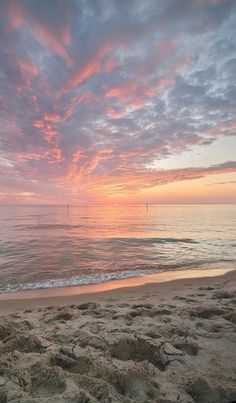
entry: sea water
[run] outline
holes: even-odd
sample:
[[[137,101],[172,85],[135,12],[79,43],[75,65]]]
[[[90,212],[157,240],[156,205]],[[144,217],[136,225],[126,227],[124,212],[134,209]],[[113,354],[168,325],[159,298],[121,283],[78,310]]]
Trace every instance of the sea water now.
[[[141,276],[168,270],[205,269],[220,267],[227,265],[235,266],[236,260],[236,205],[152,205],[148,206],[69,206],[10,206],[0,206],[0,292],[99,283],[110,280]]]

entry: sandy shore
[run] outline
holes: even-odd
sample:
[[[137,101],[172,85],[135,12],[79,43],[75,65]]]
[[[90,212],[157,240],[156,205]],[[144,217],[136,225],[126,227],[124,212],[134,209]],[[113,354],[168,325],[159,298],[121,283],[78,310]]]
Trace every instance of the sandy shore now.
[[[236,400],[236,314],[235,310],[236,296],[236,271],[217,277],[184,279],[162,283],[152,283],[137,287],[130,287],[80,295],[54,296],[43,298],[19,298],[0,301],[0,402],[24,403],[97,402],[137,402],[228,403]]]

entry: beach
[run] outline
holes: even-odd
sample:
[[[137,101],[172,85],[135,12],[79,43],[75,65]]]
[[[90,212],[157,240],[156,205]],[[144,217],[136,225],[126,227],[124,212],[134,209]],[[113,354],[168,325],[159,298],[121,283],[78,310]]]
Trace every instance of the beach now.
[[[50,403],[65,402],[139,402],[228,403],[236,400],[236,338],[235,334],[236,320],[235,306],[236,300],[236,271],[230,271],[221,276],[206,277],[196,274],[195,278],[169,279],[135,285],[127,280],[125,284],[100,290],[95,287],[76,294],[58,295],[54,290],[54,295],[36,294],[34,299],[30,293],[21,294],[13,293],[6,298],[2,294],[0,304],[0,402]]]
[[[236,112],[236,69],[235,42],[236,0],[40,0],[0,0],[0,341],[0,403],[236,403]]]

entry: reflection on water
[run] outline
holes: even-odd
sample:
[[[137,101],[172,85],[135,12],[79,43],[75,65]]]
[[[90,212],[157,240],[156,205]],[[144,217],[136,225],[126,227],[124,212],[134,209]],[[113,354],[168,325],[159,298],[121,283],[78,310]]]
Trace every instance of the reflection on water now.
[[[166,205],[152,206],[143,206],[104,206],[96,207],[92,206],[70,207],[68,212],[68,206],[56,207],[26,207],[20,206],[0,207],[0,291],[30,288],[39,288],[92,283],[98,283],[115,278],[124,278],[171,269],[196,267],[212,262],[236,261],[236,206],[212,205]]]

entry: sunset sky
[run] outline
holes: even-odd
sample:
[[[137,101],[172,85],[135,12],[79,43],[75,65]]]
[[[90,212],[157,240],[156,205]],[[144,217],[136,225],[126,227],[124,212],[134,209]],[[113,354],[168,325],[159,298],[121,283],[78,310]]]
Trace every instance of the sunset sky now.
[[[0,203],[46,203],[96,204],[185,203],[236,203],[236,0],[9,0],[0,0]]]

